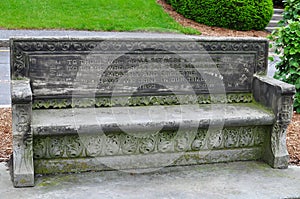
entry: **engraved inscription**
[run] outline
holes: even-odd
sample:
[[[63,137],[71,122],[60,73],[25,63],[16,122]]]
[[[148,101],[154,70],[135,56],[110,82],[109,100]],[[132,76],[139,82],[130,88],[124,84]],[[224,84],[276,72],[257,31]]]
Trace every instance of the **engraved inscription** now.
[[[33,54],[29,55],[29,60],[30,64],[29,73],[32,81],[33,91],[38,95],[43,95],[48,90],[55,95],[71,95],[75,88],[78,93],[98,93],[109,96],[112,92],[118,95],[130,94],[134,92],[143,93],[154,94],[158,92],[165,92],[169,93],[174,90],[183,93],[188,93],[192,90],[198,94],[203,93],[209,93],[209,89],[213,89],[218,86],[216,82],[223,82],[227,91],[240,91],[247,92],[251,91],[251,86],[255,65],[255,54],[230,54],[220,54],[216,53],[208,55],[206,54],[186,54],[182,56],[168,52],[156,52],[152,50],[148,51],[133,52],[121,55],[98,53],[89,54],[85,53],[75,54],[63,54],[62,52],[55,54]],[[52,88],[56,88],[54,92]]]

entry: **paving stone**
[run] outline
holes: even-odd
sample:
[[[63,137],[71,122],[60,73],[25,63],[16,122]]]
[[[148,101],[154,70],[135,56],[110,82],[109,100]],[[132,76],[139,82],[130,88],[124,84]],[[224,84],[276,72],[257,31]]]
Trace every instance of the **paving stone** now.
[[[10,81],[10,69],[9,64],[1,64],[0,62],[0,81]]]
[[[10,82],[8,81],[0,81],[0,106],[6,105],[10,105],[11,104],[11,100],[10,95],[11,97],[10,90]]]
[[[0,50],[0,64],[9,64],[9,59],[10,61],[9,56],[9,51],[4,50]]]
[[[13,188],[7,168],[4,164],[0,164],[0,193],[1,199],[62,199],[82,199],[86,198],[93,199],[129,198],[135,199],[142,198],[147,199],[166,198],[183,199],[187,198],[192,199],[205,198],[222,199],[226,198],[241,199],[253,199],[257,198],[261,199],[280,198],[300,198],[300,167],[292,166],[285,170],[281,170],[273,169],[264,163],[258,162],[235,162],[231,163],[212,164],[184,167],[164,168],[154,172],[148,173],[134,174],[120,171],[92,172],[77,174],[70,174],[50,176],[38,176],[36,186],[32,188]]]

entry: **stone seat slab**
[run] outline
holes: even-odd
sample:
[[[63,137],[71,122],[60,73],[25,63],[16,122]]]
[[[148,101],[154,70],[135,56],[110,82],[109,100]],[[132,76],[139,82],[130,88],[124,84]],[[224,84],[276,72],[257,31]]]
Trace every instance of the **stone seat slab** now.
[[[237,104],[221,104],[166,106],[125,107],[99,108],[84,108],[62,109],[45,109],[33,110],[32,117],[32,123],[31,127],[34,135],[46,136],[47,135],[58,135],[75,134],[79,132],[89,133],[110,132],[126,131],[135,132],[144,132],[158,130],[163,128],[166,130],[187,129],[192,127],[197,128],[202,128],[226,126],[241,126],[264,125],[271,125],[274,121],[275,117],[272,112],[253,103],[241,103]]]

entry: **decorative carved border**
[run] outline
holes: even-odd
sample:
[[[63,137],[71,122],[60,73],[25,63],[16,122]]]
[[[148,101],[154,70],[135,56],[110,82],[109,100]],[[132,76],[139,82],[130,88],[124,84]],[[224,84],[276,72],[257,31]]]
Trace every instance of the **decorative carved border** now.
[[[34,39],[12,39],[11,43],[12,51],[12,74],[13,78],[19,78],[28,77],[28,70],[27,55],[30,53],[35,53],[46,52],[51,53],[56,51],[63,52],[101,52],[106,53],[110,51],[126,52],[145,49],[160,49],[168,51],[179,52],[203,51],[212,52],[250,52],[256,54],[257,61],[254,73],[265,73],[267,65],[267,41],[243,40],[240,41],[236,40],[226,40],[222,41],[218,40],[214,41],[207,41],[199,39],[193,41],[182,40],[184,41],[178,40],[169,41],[166,39],[149,39],[149,41],[143,40],[139,41],[122,39],[124,40],[84,39],[80,40],[70,39],[53,39],[40,39],[42,40]]]
[[[33,136],[31,130],[31,104],[13,104],[12,108],[13,112],[13,182],[15,187],[32,186],[34,185],[34,181],[33,150]]]
[[[168,105],[191,104],[201,104],[224,103],[249,103],[253,102],[253,97],[251,93],[240,93],[238,94],[227,94],[225,100],[223,95],[220,95],[220,97],[213,95],[213,99],[211,99],[210,95],[206,94],[201,95],[197,95],[197,98],[193,96],[189,95],[180,95],[180,101],[175,95],[161,96],[141,96],[119,97],[115,97],[111,98],[107,97],[97,98],[64,99],[38,99],[33,101],[33,109],[54,108],[66,108],[79,107],[83,108],[90,107],[104,107],[127,106],[137,106],[160,105]]]
[[[274,155],[274,160],[273,167],[278,168],[286,168],[288,165],[288,158],[289,160],[288,152],[286,146],[286,131],[291,120],[293,112],[293,97],[291,96],[281,96],[278,101],[279,101],[279,109],[277,115],[277,119],[273,126],[271,136],[271,150]]]
[[[145,135],[143,138],[139,133],[137,136],[124,133],[108,133],[105,135],[90,135],[80,136],[76,135],[54,136],[39,136],[34,138],[33,149],[34,147],[34,159],[72,158],[87,157],[95,157],[121,155],[143,154],[158,153],[168,153],[194,151],[237,148],[252,147],[261,147],[264,142],[266,131],[270,130],[270,127],[264,126],[257,126],[253,127],[229,127],[222,130],[208,132],[206,129],[200,129],[197,131],[186,131],[182,132],[168,131],[160,131],[151,135]]]

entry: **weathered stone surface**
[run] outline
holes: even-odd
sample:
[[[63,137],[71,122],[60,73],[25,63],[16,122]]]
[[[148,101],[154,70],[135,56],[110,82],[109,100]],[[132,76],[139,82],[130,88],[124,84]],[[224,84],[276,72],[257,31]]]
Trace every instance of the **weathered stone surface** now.
[[[168,167],[147,173],[142,170],[134,170],[134,175],[131,170],[127,171],[83,172],[75,174],[38,175],[36,178],[36,186],[29,189],[14,189],[8,181],[10,176],[4,163],[0,163],[0,174],[1,172],[0,185],[1,199],[23,198],[40,199],[67,198],[78,199],[87,198],[87,192],[89,199],[134,198],[164,198],[166,197],[180,199],[195,199],[199,198],[212,199],[237,198],[257,198],[261,199],[280,198],[299,198],[300,194],[300,167],[290,165],[287,170],[272,169],[265,163],[253,161],[237,161],[239,162],[206,164],[191,166],[186,166]]]
[[[158,170],[160,168],[171,166],[204,164],[207,163],[215,163],[248,160],[256,160],[261,159],[262,151],[262,147],[254,147],[250,148],[233,149],[221,150],[214,150],[209,152],[203,151],[191,152],[187,152],[181,155],[172,153],[162,154],[163,153],[149,154],[146,156],[141,154],[132,156],[108,156],[92,158],[54,159],[39,159],[35,160],[35,172],[40,174],[63,173],[73,172],[94,171],[123,170],[129,172],[140,173]]]
[[[12,170],[13,168],[12,177],[13,183],[15,187],[23,187],[34,186],[34,177],[33,154],[33,150],[32,145],[33,137],[31,129],[32,111],[32,94],[28,78],[21,80],[12,80],[11,86],[12,86],[11,98],[12,100],[12,116],[13,122],[12,126],[13,140],[13,145]]]
[[[221,130],[209,129],[204,129],[173,131],[162,130],[154,133],[141,136],[139,133],[130,133],[130,134],[122,132],[116,133],[93,134],[67,135],[49,135],[35,136],[33,145],[34,149],[34,159],[70,158],[89,157],[114,156],[142,154],[170,153],[206,150],[210,150],[251,147],[261,147],[264,142],[265,142],[266,132],[271,130],[269,126],[244,126],[242,127],[229,127]]]
[[[13,162],[12,169],[13,169],[12,176],[13,183],[15,187],[21,187],[34,186],[34,176],[33,155],[33,151],[32,144],[33,138],[31,130],[31,116],[32,108],[30,103],[26,104],[13,104],[12,108],[13,126],[12,124],[13,140],[13,157],[12,164]]]
[[[293,110],[293,96],[295,93],[295,88],[294,86],[271,78],[259,76],[255,76],[254,83],[254,91],[253,93],[255,100],[261,103],[267,107],[273,110],[275,114],[275,122],[273,125],[272,131],[270,135],[270,140],[267,144],[267,147],[265,151],[265,160],[271,165],[275,168],[287,168],[288,162],[289,157],[286,145],[286,130],[289,123],[291,119]]]
[[[154,132],[163,129],[171,130],[212,127],[221,125],[226,126],[244,126],[267,125],[272,125],[274,121],[274,114],[256,105],[239,103],[230,105],[228,104],[200,105],[162,106],[120,107],[106,108],[95,108],[61,109],[42,109],[33,111],[33,118],[31,126],[34,135],[51,135],[74,134],[82,133],[87,134],[110,132],[118,132],[122,131],[131,132],[140,132],[141,135],[144,131],[147,136],[147,131]]]
[[[70,97],[74,94],[88,96],[92,94],[98,96],[110,96],[113,92],[114,96],[125,95],[142,95],[169,94],[173,92],[186,94],[215,93],[225,88],[227,92],[251,92],[253,73],[265,73],[267,64],[266,56],[267,48],[267,39],[248,39],[218,38],[206,39],[201,37],[176,39],[172,38],[134,38],[122,39],[105,37],[94,39],[20,39],[11,40],[13,47],[13,78],[30,77],[33,92],[37,99],[47,96],[54,98]]]
[[[225,95],[223,94],[212,94],[214,95],[206,94],[202,94],[194,96],[192,95],[165,95],[143,96],[121,96],[92,98],[58,99],[39,99],[33,100],[33,109],[48,109],[67,108],[71,108],[104,107],[109,107],[132,106],[140,106],[163,105],[172,105],[199,104],[203,104],[230,103],[249,103],[253,102],[253,97],[252,93],[230,93]]]
[[[32,101],[32,91],[31,91],[29,79],[25,79],[23,80],[12,80],[11,83],[12,92],[11,93],[11,98],[13,103],[22,103],[20,104],[27,103],[31,103]]]
[[[290,119],[292,96],[295,88],[274,80],[265,78],[267,63],[268,43],[266,39],[248,38],[221,38],[150,36],[146,33],[144,37],[135,37],[63,38],[11,38],[13,93],[13,106],[15,110],[14,123],[14,136],[15,186],[33,186],[33,173],[79,172],[92,170],[154,168],[169,166],[245,160],[263,159],[276,168],[284,168],[287,163],[285,140],[285,129]],[[24,111],[28,113],[25,119],[19,120]],[[20,124],[26,129],[20,130]]]

